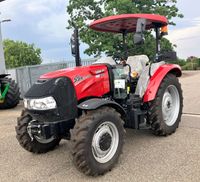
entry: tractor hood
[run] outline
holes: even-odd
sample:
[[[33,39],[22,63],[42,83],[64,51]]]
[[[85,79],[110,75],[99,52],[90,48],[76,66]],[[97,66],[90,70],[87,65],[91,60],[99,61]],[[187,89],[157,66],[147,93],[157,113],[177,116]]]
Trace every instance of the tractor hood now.
[[[45,75],[40,76],[40,79],[45,79],[56,78],[66,76],[71,78],[77,74],[78,73],[82,72],[82,67],[76,67],[74,68],[69,68],[58,70],[44,74]]]
[[[34,99],[44,99],[48,97],[53,97],[56,103],[56,108],[48,110],[36,110],[32,107],[27,108],[30,114],[35,120],[42,121],[46,122],[46,121],[50,122],[57,121],[69,121],[77,116],[77,103],[82,99],[90,97],[100,97],[110,92],[110,88],[109,75],[107,66],[103,64],[98,65],[84,66],[80,67],[63,69],[42,75],[38,81],[28,90],[24,97],[26,98],[27,102],[30,107],[30,102],[35,103]]]
[[[40,77],[39,82],[42,82],[42,80],[48,80],[60,78],[66,78],[70,79],[73,84],[75,88],[78,100],[89,96],[90,97],[98,97],[103,95],[109,92],[110,90],[110,86],[109,75],[107,65],[103,64],[95,64],[97,65],[83,66],[72,68],[68,68],[60,70],[59,70],[45,74]]]
[[[70,68],[63,69],[51,72],[48,73],[41,76],[40,79],[47,79],[63,77],[67,77],[71,79],[74,84],[75,84],[80,81],[86,79],[86,77],[89,77],[93,75],[97,75],[106,71],[107,69],[106,65],[100,64],[98,65],[82,66],[78,67]]]

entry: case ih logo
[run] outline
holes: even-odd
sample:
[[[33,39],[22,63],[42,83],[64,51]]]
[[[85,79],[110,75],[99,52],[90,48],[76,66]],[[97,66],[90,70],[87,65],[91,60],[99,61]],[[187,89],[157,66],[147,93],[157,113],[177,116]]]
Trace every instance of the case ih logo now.
[[[92,75],[88,75],[84,76],[77,75],[74,79],[74,84],[77,85],[81,82],[91,77],[92,77]]]
[[[75,85],[78,81],[79,82],[83,80],[83,77],[79,75],[77,75],[74,79],[74,83]]]

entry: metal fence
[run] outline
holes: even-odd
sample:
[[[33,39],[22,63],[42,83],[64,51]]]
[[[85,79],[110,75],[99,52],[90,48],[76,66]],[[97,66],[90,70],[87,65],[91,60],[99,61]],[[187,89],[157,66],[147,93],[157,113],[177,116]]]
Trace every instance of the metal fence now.
[[[21,97],[25,96],[24,95],[28,90],[37,80],[41,75],[49,72],[57,70],[71,67],[75,67],[75,62],[73,61],[69,61],[71,62],[65,62],[48,64],[32,66],[21,67],[19,68],[7,70],[7,71],[11,76],[18,84],[20,88],[21,93]],[[92,64],[97,59],[92,59],[88,60],[82,60],[82,65],[84,66]]]

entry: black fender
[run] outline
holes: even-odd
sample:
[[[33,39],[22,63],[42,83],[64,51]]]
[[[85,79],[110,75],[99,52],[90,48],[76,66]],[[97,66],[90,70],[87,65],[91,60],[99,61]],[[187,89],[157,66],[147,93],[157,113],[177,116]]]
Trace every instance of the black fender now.
[[[126,112],[122,106],[115,102],[107,99],[96,98],[92,98],[94,99],[91,99],[84,101],[78,105],[78,109],[85,110],[94,110],[99,108],[105,106],[113,107],[115,109],[123,116],[127,115],[126,114]]]

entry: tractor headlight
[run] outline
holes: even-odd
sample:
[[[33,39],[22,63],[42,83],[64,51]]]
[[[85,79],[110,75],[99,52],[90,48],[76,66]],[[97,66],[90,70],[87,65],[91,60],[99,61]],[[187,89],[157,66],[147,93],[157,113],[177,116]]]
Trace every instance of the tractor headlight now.
[[[24,107],[31,110],[39,110],[43,111],[44,110],[48,110],[55,109],[57,106],[55,99],[51,96],[45,98],[31,99],[24,99]]]

